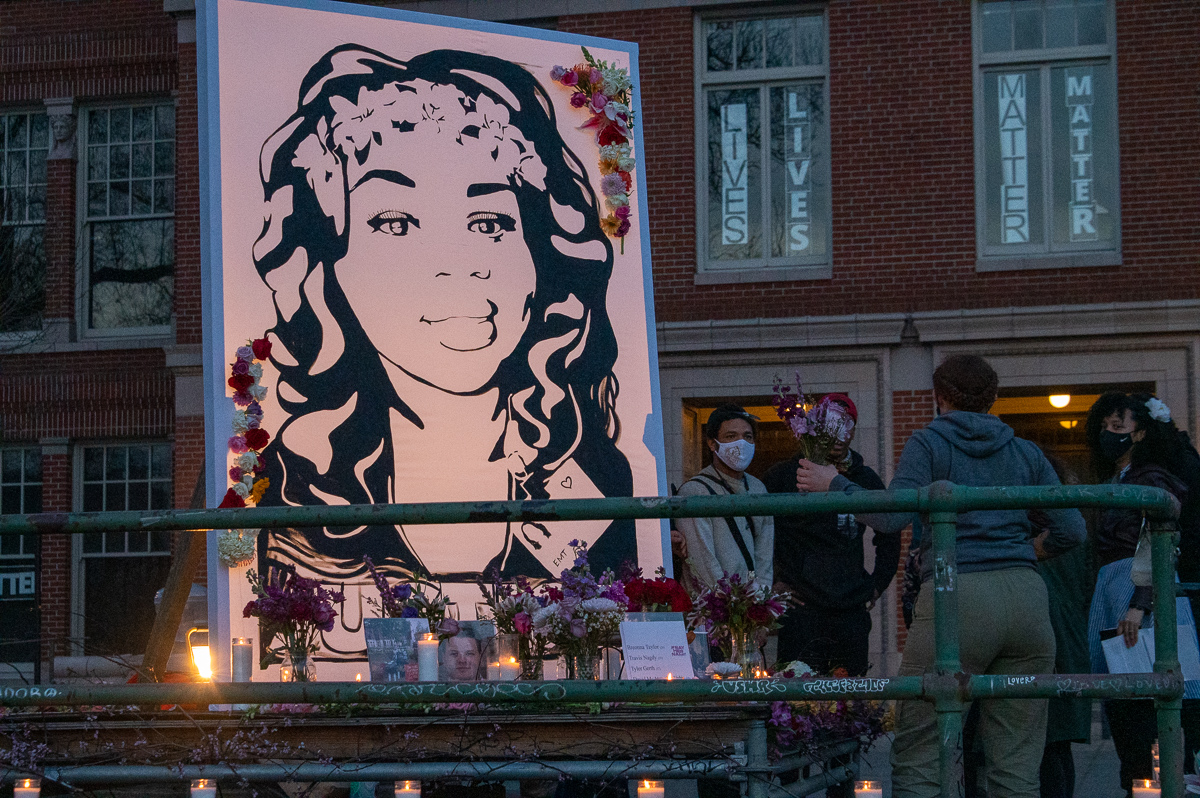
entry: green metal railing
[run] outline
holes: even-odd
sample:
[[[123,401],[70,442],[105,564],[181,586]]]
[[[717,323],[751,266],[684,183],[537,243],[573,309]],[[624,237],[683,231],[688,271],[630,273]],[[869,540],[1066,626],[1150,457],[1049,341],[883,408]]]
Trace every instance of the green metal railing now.
[[[860,699],[926,700],[933,704],[943,745],[940,763],[943,796],[957,795],[953,756],[961,738],[963,706],[973,699],[1004,698],[1042,699],[1067,695],[1094,698],[1154,698],[1157,710],[1162,794],[1168,798],[1183,798],[1182,677],[1177,653],[1175,564],[1177,501],[1163,490],[1131,486],[1070,486],[1027,488],[971,488],[940,482],[919,490],[838,493],[593,499],[519,502],[473,502],[364,506],[264,508],[0,516],[0,535],[103,532],[131,529],[164,531],[295,526],[355,527],[369,525],[508,522],[846,513],[915,512],[927,515],[932,529],[933,589],[936,655],[933,670],[921,676],[837,679],[645,682],[641,681],[370,684],[354,683],[163,684],[42,686],[0,689],[0,707],[127,705],[286,703],[419,705],[439,702],[509,704],[547,709],[565,703],[617,701],[652,703]],[[1152,675],[1047,674],[1017,677],[962,674],[957,619],[956,515],[977,509],[1088,508],[1140,509],[1149,520],[1152,542],[1156,659]],[[747,741],[745,774],[767,771],[766,726],[756,720]],[[138,775],[142,781],[179,780],[181,771],[165,768]],[[643,767],[661,777],[696,777],[695,769]],[[767,780],[748,778],[749,798],[767,798]],[[397,779],[421,769],[413,763],[383,768]],[[331,767],[321,772],[331,779],[360,778]]]

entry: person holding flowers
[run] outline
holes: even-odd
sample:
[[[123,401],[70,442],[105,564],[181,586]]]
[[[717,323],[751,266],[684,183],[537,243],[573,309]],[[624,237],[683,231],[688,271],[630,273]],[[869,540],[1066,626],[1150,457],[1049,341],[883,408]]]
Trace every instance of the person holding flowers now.
[[[762,584],[772,585],[774,546],[774,518],[767,516],[744,516],[736,518],[679,518],[676,523],[686,542],[688,570],[702,588],[713,588],[723,576],[735,575],[747,582],[751,574]],[[761,481],[745,472],[753,457],[757,420],[738,405],[726,404],[713,411],[704,427],[708,447],[712,454],[712,463],[680,487],[678,496],[764,494],[768,491]]]
[[[784,617],[779,634],[779,661],[803,660],[825,674],[841,667],[854,676],[866,675],[869,664],[870,609],[887,588],[897,571],[901,543],[899,534],[875,534],[872,543],[875,549],[874,573],[865,570],[863,540],[868,526],[852,514],[825,513],[775,517],[775,579],[777,588],[791,593],[795,601]],[[837,393],[825,395],[820,401],[842,409],[842,416],[850,420],[844,439],[836,437],[828,458],[848,480],[867,490],[884,490],[884,483],[851,446],[858,417],[856,405],[847,394]],[[774,464],[762,478],[771,493],[796,493],[796,477],[803,451],[798,451],[791,459]]]

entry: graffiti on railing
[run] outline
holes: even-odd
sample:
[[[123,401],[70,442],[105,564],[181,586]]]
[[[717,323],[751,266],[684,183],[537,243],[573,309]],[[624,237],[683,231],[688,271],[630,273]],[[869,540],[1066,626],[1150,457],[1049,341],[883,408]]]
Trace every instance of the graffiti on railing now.
[[[0,690],[0,696],[6,699],[18,699],[42,697],[47,698],[54,698],[58,696],[59,692],[56,688],[50,687],[22,687],[18,688],[6,687]]]
[[[865,678],[851,678],[847,679],[827,679],[808,681],[803,684],[802,688],[806,693],[815,694],[824,694],[846,692],[871,693],[883,692],[889,683],[891,679]]]
[[[718,693],[734,695],[768,695],[787,691],[787,687],[783,682],[772,679],[737,679],[735,680],[717,680],[713,682],[710,693]]]
[[[434,697],[448,700],[459,699],[496,699],[513,698],[536,699],[551,701],[560,701],[566,698],[566,689],[561,685],[552,682],[548,683],[515,682],[487,682],[450,684],[438,683],[395,683],[364,686],[360,692],[364,695],[380,696],[398,700]]]

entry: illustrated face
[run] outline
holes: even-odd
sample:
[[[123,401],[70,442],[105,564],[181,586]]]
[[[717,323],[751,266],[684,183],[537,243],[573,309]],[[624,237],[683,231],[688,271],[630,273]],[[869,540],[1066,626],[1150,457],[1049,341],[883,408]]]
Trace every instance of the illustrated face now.
[[[472,681],[477,679],[480,660],[480,655],[477,641],[470,637],[451,637],[446,642],[446,650],[448,677],[451,681]]]
[[[350,184],[348,253],[336,266],[339,281],[361,325],[381,355],[412,376],[450,393],[476,392],[493,378],[501,362],[515,351],[530,322],[529,306],[536,289],[536,269],[525,241],[523,222],[509,178],[514,165],[499,163],[481,146],[462,146],[452,129],[439,130],[436,125],[422,124],[371,149],[362,176]]]

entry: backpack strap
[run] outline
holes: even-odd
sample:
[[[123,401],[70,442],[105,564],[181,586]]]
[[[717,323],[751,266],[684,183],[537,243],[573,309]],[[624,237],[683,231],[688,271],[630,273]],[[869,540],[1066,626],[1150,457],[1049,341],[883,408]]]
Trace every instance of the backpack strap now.
[[[734,540],[737,545],[749,572],[753,573],[755,570],[754,559],[743,538],[740,528],[733,517],[725,517],[724,519]],[[706,488],[710,495],[720,495],[707,478],[701,478],[705,475],[698,474],[689,481],[696,482]],[[752,519],[746,515],[746,520],[751,531],[752,539],[756,532]]]

